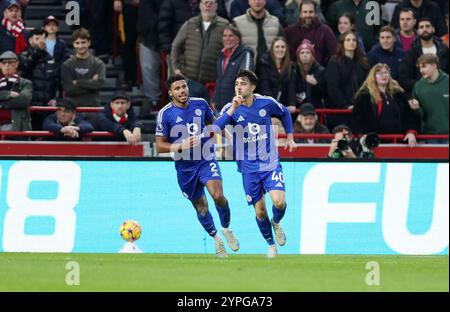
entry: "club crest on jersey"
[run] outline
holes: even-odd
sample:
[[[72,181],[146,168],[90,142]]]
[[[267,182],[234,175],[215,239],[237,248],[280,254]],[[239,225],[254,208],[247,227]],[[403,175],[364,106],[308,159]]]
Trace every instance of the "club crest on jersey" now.
[[[261,129],[259,124],[253,123],[248,123],[248,130],[252,135],[256,135],[260,133]]]
[[[200,109],[196,109],[195,112],[196,116],[201,116],[202,115],[202,111]]]
[[[188,132],[190,135],[194,135],[197,134],[197,133],[199,129],[198,125],[194,123],[187,123],[186,125]]]
[[[259,112],[260,117],[264,117],[268,114],[267,113],[265,109],[261,109]]]

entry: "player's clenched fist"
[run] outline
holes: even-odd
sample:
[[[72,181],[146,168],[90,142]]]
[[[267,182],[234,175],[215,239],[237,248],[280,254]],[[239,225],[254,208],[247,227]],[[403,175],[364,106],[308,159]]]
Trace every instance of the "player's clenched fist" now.
[[[184,150],[199,146],[200,144],[200,138],[197,136],[191,136],[183,142],[181,146],[181,150]]]

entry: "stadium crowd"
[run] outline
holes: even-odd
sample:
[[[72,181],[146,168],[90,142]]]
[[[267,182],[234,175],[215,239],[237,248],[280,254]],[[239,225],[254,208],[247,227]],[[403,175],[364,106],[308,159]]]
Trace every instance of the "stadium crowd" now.
[[[57,36],[61,21],[50,15],[42,21],[42,28],[27,29],[26,7],[30,1],[0,0],[0,11],[4,13],[0,26],[0,131],[49,130],[59,134],[58,139],[81,140],[82,134],[96,129],[117,133],[117,139],[135,144],[141,141],[140,124],[134,116],[129,95],[119,90],[100,113],[75,113],[77,107],[100,107],[99,93],[105,82],[105,63],[113,54],[113,36],[120,36],[124,78],[120,89],[125,91],[138,85],[155,112],[163,105],[162,70],[167,67],[167,74],[182,74],[187,78],[191,96],[206,98],[216,114],[234,97],[234,80],[240,69],[254,70],[260,79],[256,92],[274,98],[289,108],[296,133],[332,133],[335,127],[346,123],[354,134],[376,133],[403,134],[409,146],[416,146],[416,134],[448,134],[449,72],[448,1],[427,0],[377,1],[381,4],[397,2],[391,18],[376,25],[370,24],[370,16],[376,16],[366,0],[152,0],[78,0],[83,12],[81,24],[73,30],[71,47]],[[321,125],[316,109],[350,109],[353,113],[346,115],[328,115]],[[58,106],[57,113],[39,112],[29,113],[29,106]],[[322,143],[327,141],[303,138],[300,143]],[[118,15],[119,34],[114,34],[114,18]],[[435,140],[431,142],[448,144],[448,140]]]

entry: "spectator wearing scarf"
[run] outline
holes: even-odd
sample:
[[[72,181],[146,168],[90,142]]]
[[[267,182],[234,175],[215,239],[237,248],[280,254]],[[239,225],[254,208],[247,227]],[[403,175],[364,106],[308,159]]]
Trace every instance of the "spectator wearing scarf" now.
[[[0,53],[7,51],[14,51],[18,55],[23,51],[27,49],[26,35],[26,31],[24,23],[22,19],[22,9],[20,5],[15,1],[11,1],[4,11],[4,16],[1,21],[0,28]]]

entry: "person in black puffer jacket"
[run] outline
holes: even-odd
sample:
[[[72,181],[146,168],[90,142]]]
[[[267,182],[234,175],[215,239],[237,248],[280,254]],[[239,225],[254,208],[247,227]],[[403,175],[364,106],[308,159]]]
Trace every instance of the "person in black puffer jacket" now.
[[[46,51],[45,38],[45,31],[42,29],[34,29],[28,41],[29,41],[29,49],[21,53],[19,57],[20,67],[23,77],[31,80],[33,85],[32,106],[55,106],[58,87],[58,80],[59,76],[58,65],[53,57]],[[41,130],[44,119],[51,114],[42,112],[36,112],[31,114],[32,120],[32,129],[36,131]]]
[[[260,62],[256,66],[256,73],[259,78],[259,82],[257,88],[257,92],[265,96],[270,96],[285,106],[292,106],[292,104],[288,102],[288,88],[292,73],[292,64],[288,44],[286,39],[282,37],[276,37],[273,41],[270,50],[262,57]]]
[[[339,109],[352,108],[355,95],[366,78],[369,68],[368,60],[363,54],[361,50],[355,33],[350,31],[342,34],[339,38],[338,48],[336,54],[331,57],[326,69],[326,75],[328,95],[325,106],[328,108]],[[331,129],[338,125],[342,124],[351,125],[351,118],[345,115],[332,115],[327,117],[327,126]]]
[[[326,70],[327,86],[329,97],[326,104],[327,108],[333,108],[342,109],[351,107],[353,104],[353,100],[356,93],[364,81],[368,73],[369,67],[368,60],[363,55],[358,43],[356,36],[353,32],[347,32],[340,35],[337,53],[331,57]]]

